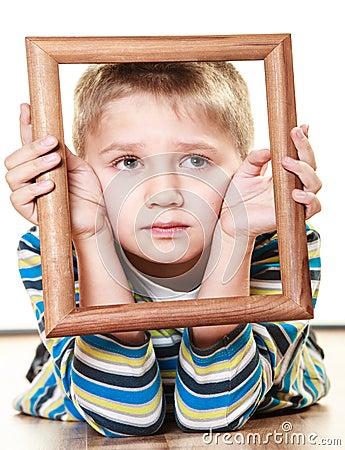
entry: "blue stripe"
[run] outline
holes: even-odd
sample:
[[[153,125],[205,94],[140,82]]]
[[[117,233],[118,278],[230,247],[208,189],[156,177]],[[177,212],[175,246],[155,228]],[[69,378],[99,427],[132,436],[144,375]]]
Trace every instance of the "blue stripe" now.
[[[117,340],[115,336],[108,335],[109,338],[107,339],[100,335],[84,335],[79,338],[88,345],[97,349],[105,351],[109,353],[122,354],[129,358],[136,359],[144,358],[147,353],[149,342],[145,342],[142,346],[134,345],[127,343],[122,343]]]
[[[152,384],[143,389],[138,387],[138,391],[132,386],[128,389],[123,389],[112,386],[108,386],[97,383],[93,380],[89,380],[83,377],[77,372],[73,370],[72,378],[73,382],[81,389],[89,393],[94,395],[98,398],[103,398],[112,403],[112,401],[131,405],[141,405],[154,399],[160,387],[160,377],[157,375]]]
[[[88,366],[81,361],[75,356],[73,363],[73,367],[77,372],[86,377],[92,380],[98,381],[104,384],[108,384],[110,387],[113,386],[119,388],[131,388],[136,389],[143,388],[154,380],[157,376],[158,369],[157,364],[153,364],[151,368],[144,373],[144,374],[140,376],[122,375],[118,374],[110,373]]]
[[[178,361],[178,357],[177,355],[174,357],[172,357],[164,359],[159,359],[157,358],[158,363],[161,370],[170,371],[175,371],[177,366]]]

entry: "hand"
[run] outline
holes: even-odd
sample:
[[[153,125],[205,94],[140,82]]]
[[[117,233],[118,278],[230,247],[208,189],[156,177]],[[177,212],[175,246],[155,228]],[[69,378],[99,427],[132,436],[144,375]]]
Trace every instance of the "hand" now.
[[[273,230],[276,226],[274,206],[272,177],[264,176],[270,157],[270,153],[267,149],[250,152],[235,174],[226,193],[220,219],[222,230],[227,234],[234,237],[245,234],[249,237],[254,237],[262,233]],[[321,205],[316,195],[322,185],[316,173],[316,166],[314,154],[308,139],[308,127],[304,125],[300,127],[295,127],[291,132],[291,137],[296,147],[299,159],[295,160],[285,156],[282,161],[283,167],[298,176],[302,183],[304,189],[294,189],[292,196],[295,201],[304,205],[306,218],[308,219],[321,210]]]
[[[316,173],[317,167],[313,150],[308,139],[308,126],[304,125],[300,127],[295,127],[291,132],[291,136],[297,149],[299,160],[295,160],[287,157],[283,158],[282,164],[285,169],[297,175],[300,179],[304,189],[294,189],[292,196],[295,201],[304,205],[305,207],[305,215],[306,219],[309,219],[316,214],[321,211],[321,205],[319,200],[316,195],[322,187],[322,183]]]
[[[15,209],[25,218],[34,224],[38,224],[37,207],[36,200],[38,196],[51,192],[54,188],[54,182],[50,180],[38,182],[32,181],[39,175],[57,166],[61,160],[59,153],[52,151],[58,144],[56,137],[48,136],[33,142],[32,136],[30,106],[24,103],[21,107],[20,122],[20,130],[23,147],[8,156],[5,161],[5,165],[8,170],[6,179],[12,191],[11,201]],[[93,235],[98,231],[95,227],[96,216],[99,220],[97,224],[98,229],[104,227],[106,222],[105,207],[99,204],[102,194],[98,179],[92,169],[81,159],[66,149],[69,187],[69,192],[72,226],[72,235],[74,239],[82,239]]]

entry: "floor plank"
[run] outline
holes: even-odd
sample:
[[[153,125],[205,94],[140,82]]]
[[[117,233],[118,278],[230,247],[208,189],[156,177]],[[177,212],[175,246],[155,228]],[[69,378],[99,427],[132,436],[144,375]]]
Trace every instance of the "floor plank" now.
[[[167,423],[159,435],[139,438],[111,439],[101,436],[84,423],[65,423],[35,418],[18,414],[11,407],[12,399],[26,387],[25,373],[32,359],[38,340],[37,335],[0,336],[1,369],[0,374],[0,422],[1,426],[0,439],[0,448],[6,450],[77,450],[105,448],[114,449],[167,449],[234,448],[249,449],[262,447],[272,449],[277,448],[292,449],[301,444],[305,448],[316,448],[321,446],[331,448],[345,448],[345,426],[344,413],[345,391],[345,363],[344,359],[345,337],[345,330],[317,330],[320,345],[325,349],[327,367],[332,386],[329,395],[318,404],[304,411],[293,414],[278,415],[271,417],[262,417],[252,418],[242,430],[230,434],[220,433],[211,435],[207,433],[184,433],[178,429],[174,423]]]

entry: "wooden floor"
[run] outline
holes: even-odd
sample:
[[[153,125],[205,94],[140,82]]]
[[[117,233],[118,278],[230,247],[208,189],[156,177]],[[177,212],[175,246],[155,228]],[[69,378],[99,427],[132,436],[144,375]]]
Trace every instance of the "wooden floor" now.
[[[0,384],[0,450],[70,450],[106,448],[113,449],[168,449],[237,448],[241,449],[274,448],[286,449],[299,448],[345,448],[345,330],[323,330],[317,330],[318,341],[325,351],[328,370],[332,385],[329,395],[318,404],[305,411],[293,414],[251,419],[240,431],[229,434],[223,433],[210,435],[201,433],[183,433],[173,423],[167,424],[159,435],[142,438],[128,438],[120,439],[106,438],[99,435],[84,423],[66,423],[34,418],[18,414],[11,408],[11,400],[27,386],[25,374],[33,356],[38,337],[34,335],[10,336],[0,336],[0,353],[1,361]]]

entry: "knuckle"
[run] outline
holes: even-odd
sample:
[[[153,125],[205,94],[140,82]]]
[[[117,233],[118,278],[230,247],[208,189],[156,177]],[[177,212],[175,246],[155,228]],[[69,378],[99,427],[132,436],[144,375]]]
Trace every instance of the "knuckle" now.
[[[23,150],[26,150],[29,156],[29,159],[33,159],[34,160],[36,159],[43,154],[49,151],[50,150],[46,148],[40,144],[40,140],[35,140],[35,141],[28,143],[23,146]]]
[[[4,159],[4,164],[7,170],[9,170],[11,166],[10,162],[11,160],[11,156],[12,155],[8,156]]]
[[[40,193],[40,191],[37,184],[35,183],[31,183],[26,186],[25,185],[26,193],[26,197],[30,199],[30,201],[33,201]]]
[[[15,191],[11,193],[10,196],[10,200],[12,205],[17,209],[17,194]]]
[[[42,162],[43,162],[41,158],[37,155],[36,156],[32,161],[33,166],[36,168],[41,168],[42,166]]]
[[[309,193],[310,197],[310,202],[308,206],[309,213],[309,217],[310,217],[318,213],[322,210],[322,207],[320,202],[316,195],[312,193]]]
[[[320,200],[316,197],[315,196],[316,200],[316,212],[320,212],[322,210],[322,206]]]
[[[5,179],[8,185],[11,187],[13,180],[12,172],[8,171],[5,175]]]
[[[321,180],[320,179],[318,180],[317,191],[319,191],[323,186],[323,184]]]
[[[41,147],[43,146],[40,146],[39,141],[36,140],[28,144],[26,144],[26,146],[30,152],[33,158],[36,158],[42,154],[42,150],[45,150]]]
[[[314,181],[312,192],[316,193],[320,191],[322,187],[322,183],[320,179],[318,179]]]

